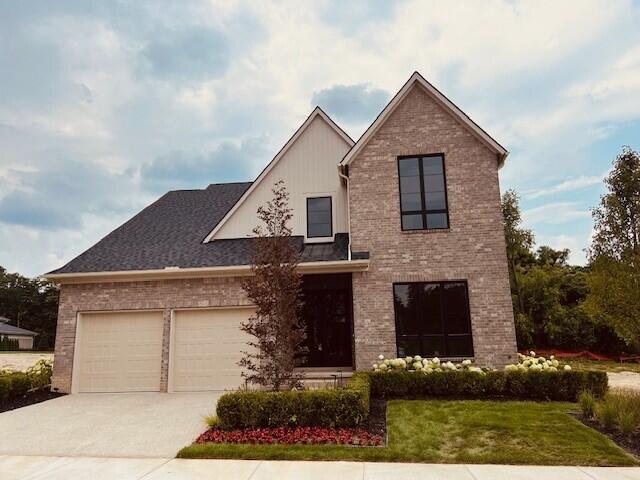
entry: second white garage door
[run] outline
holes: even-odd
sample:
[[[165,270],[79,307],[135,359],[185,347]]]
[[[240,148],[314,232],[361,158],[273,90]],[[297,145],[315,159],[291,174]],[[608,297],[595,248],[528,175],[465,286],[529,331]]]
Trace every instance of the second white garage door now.
[[[243,382],[238,362],[242,357],[241,351],[248,349],[247,342],[249,338],[240,328],[240,323],[248,318],[254,311],[250,308],[231,308],[227,309],[187,310],[174,312],[172,343],[170,390],[177,391],[230,390],[240,387]]]

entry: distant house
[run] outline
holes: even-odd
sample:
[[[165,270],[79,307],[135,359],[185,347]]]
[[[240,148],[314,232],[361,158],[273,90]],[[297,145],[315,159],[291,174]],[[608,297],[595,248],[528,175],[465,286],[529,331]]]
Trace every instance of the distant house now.
[[[8,338],[14,340],[18,340],[20,350],[33,350],[34,338],[38,334],[32,331],[17,327],[9,324],[10,319],[0,316],[0,338]]]

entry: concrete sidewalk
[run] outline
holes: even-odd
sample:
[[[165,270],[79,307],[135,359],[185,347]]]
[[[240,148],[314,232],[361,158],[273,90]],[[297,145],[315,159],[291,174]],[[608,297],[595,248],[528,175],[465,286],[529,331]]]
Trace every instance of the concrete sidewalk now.
[[[419,479],[440,480],[494,480],[499,478],[511,480],[640,480],[640,468],[553,467],[535,466],[415,464],[391,463],[315,462],[216,460],[194,460],[147,458],[50,457],[34,456],[0,456],[0,479],[5,480],[77,479],[158,480],[170,479],[174,480],[223,479],[243,480],[286,479],[395,480]]]

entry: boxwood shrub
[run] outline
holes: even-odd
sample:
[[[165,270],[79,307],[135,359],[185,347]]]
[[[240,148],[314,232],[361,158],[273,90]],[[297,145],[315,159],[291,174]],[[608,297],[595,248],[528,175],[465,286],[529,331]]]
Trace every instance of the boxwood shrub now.
[[[354,427],[362,424],[368,416],[370,391],[369,376],[365,373],[355,373],[345,388],[337,389],[271,392],[261,391],[241,391],[224,394],[218,401],[216,411],[221,429],[233,429],[296,426],[318,426],[339,428],[346,427]]]
[[[504,371],[490,371],[483,374],[466,371],[448,371],[425,374],[420,372],[400,371],[374,372],[369,373],[371,383],[370,387],[372,396],[388,398],[433,397],[463,398],[467,399],[498,398],[530,400],[576,401],[581,391],[590,391],[597,397],[603,396],[608,386],[607,376],[605,372],[593,371],[560,371],[556,372]]]
[[[10,397],[16,397],[24,395],[31,387],[31,381],[27,374],[20,372],[13,372],[0,375],[0,403]]]

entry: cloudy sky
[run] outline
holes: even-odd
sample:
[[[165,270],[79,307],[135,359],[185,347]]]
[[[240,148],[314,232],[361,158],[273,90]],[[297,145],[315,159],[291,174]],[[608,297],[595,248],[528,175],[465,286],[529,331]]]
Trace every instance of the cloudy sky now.
[[[169,189],[201,188],[212,182],[252,180],[318,103],[356,139],[415,69],[424,75],[512,152],[501,172],[501,189],[514,188],[520,192],[526,223],[535,230],[538,242],[571,249],[573,262],[584,262],[583,248],[588,245],[591,229],[590,208],[596,205],[602,190],[601,179],[624,144],[640,149],[640,3],[631,1],[469,1],[342,1],[290,2],[196,1],[166,2],[77,0],[50,2],[7,0],[0,4],[0,266],[32,276],[61,266]]]

